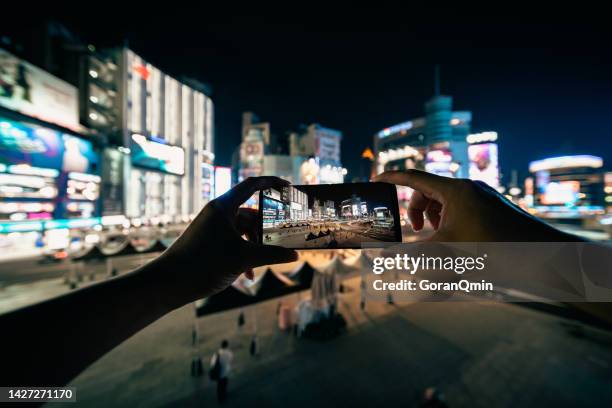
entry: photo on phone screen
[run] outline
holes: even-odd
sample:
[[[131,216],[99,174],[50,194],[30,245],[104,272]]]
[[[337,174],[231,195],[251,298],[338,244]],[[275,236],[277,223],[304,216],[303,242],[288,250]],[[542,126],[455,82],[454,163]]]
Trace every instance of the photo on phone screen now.
[[[262,244],[275,245],[296,249],[360,248],[363,243],[390,242],[402,242],[396,189],[394,185],[386,183],[350,183],[344,184],[310,185],[293,185],[280,189],[268,189],[260,192],[260,235]]]

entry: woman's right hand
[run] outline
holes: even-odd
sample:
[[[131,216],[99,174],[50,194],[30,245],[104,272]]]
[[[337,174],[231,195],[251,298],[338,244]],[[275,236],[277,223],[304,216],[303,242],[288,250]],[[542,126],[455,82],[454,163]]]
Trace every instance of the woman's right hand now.
[[[512,242],[533,241],[538,242],[581,241],[580,238],[561,232],[536,218],[521,209],[485,183],[471,180],[448,178],[417,170],[407,170],[405,171],[389,171],[374,177],[372,181],[385,182],[411,187],[414,191],[410,201],[408,215],[413,229],[418,232],[424,227],[425,216],[435,231],[429,239],[434,241],[447,242],[461,241],[466,242]]]

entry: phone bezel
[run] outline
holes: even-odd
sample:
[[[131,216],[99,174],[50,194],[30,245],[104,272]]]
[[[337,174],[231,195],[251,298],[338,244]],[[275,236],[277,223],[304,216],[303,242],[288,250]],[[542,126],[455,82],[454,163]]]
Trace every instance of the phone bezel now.
[[[368,242],[368,247],[376,247],[376,244],[381,244],[381,248],[390,242],[402,242],[401,221],[399,210],[396,185],[383,182],[361,182],[359,183],[343,183],[337,185],[361,185],[363,186],[368,185],[370,186],[374,184],[383,186],[388,189],[388,193],[392,198],[392,211],[394,219],[395,238],[399,241],[383,241],[385,242],[372,241]],[[263,207],[262,205],[264,196],[263,195],[263,190],[259,190],[258,220],[259,244],[266,245],[263,241]],[[361,249],[363,246],[352,246],[350,247],[328,248],[297,247],[289,249],[304,250],[322,250],[345,249]],[[294,185],[294,187],[299,187],[304,185]],[[317,186],[315,185],[308,185],[308,187]],[[327,186],[335,184],[323,184]]]

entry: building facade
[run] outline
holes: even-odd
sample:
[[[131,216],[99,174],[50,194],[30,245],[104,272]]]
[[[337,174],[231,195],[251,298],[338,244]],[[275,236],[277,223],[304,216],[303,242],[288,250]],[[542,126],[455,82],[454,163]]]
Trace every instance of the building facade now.
[[[302,162],[300,170],[302,184],[327,184],[342,183],[347,172],[342,166],[341,159],[341,148],[342,134],[340,131],[324,127],[318,124],[312,124],[304,128],[302,132],[292,132],[289,137],[289,152],[291,156],[305,158]]]
[[[243,113],[242,140],[232,159],[235,175],[235,182],[239,182],[248,177],[254,176],[271,175],[286,179],[296,184],[313,184],[342,183],[347,172],[342,166],[340,152],[342,132],[314,124],[302,127],[299,132],[291,132],[288,136],[288,145],[284,149],[282,143],[271,132],[269,122],[261,122],[257,116],[251,112]]]
[[[214,170],[213,136],[213,104],[204,86],[194,81],[177,79],[161,71],[128,48],[123,47],[89,54],[86,58],[82,88],[87,91],[82,98],[82,109],[89,126],[106,134],[108,138],[108,150],[116,150],[125,156],[109,152],[107,166],[115,168],[117,173],[123,171],[123,184],[107,186],[108,191],[113,191],[116,200],[107,199],[103,206],[103,214],[109,215],[119,212],[131,218],[138,218],[145,222],[180,222],[197,213],[202,206],[211,199]]]
[[[533,197],[533,208],[539,217],[566,220],[582,220],[603,215],[606,210],[605,185],[605,175],[602,157],[587,155],[577,155],[547,158],[529,163],[529,170],[534,181],[532,189]]]
[[[15,256],[39,250],[44,247],[66,247],[71,243],[84,241],[88,228],[100,223],[100,208],[99,203],[101,183],[99,140],[79,123],[78,90],[75,86],[7,51],[0,48],[0,244],[3,254]]]
[[[469,171],[469,163],[466,140],[471,128],[471,112],[463,111],[455,111],[441,116],[448,120],[448,126],[439,124],[427,126],[427,117],[418,118],[383,129],[374,136],[375,158],[375,172],[379,174],[388,170],[419,169],[442,175],[454,177],[468,177]],[[430,112],[430,117],[434,114]]]

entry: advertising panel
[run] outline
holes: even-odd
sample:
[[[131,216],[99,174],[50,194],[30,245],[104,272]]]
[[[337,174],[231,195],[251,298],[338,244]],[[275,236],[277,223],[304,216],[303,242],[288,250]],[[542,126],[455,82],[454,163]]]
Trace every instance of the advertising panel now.
[[[25,123],[0,119],[0,163],[11,164],[25,164],[34,167],[59,170],[64,172],[97,173],[98,157],[94,151],[91,142],[74,136],[50,129]]]
[[[492,187],[497,188],[499,184],[498,146],[494,143],[484,143],[482,144],[473,144],[468,147],[469,167],[469,175],[471,180],[479,180],[485,182]]]
[[[4,107],[24,114],[33,117],[78,131],[80,127],[78,112],[78,93],[77,88],[61,80],[41,69],[18,58],[0,48],[0,105]]]
[[[440,148],[439,149],[429,150],[426,155],[425,171],[442,176],[449,177],[454,177],[455,173],[458,168],[457,164],[453,162],[452,153],[448,149]]]
[[[253,176],[261,176],[263,171],[264,157],[264,144],[263,140],[257,140],[253,138],[249,138],[249,140],[245,140],[241,145],[240,154],[241,163],[240,176],[241,180]]]
[[[185,153],[183,148],[169,145],[148,139],[144,135],[133,134],[131,138],[131,160],[133,165],[136,166],[171,174],[180,175],[184,175],[185,169]]]
[[[97,204],[100,193],[100,183],[101,179],[98,175],[99,158],[91,142],[75,136],[47,128],[22,122],[0,119],[0,196],[4,202],[0,209],[0,219],[21,222],[25,221],[78,218],[88,218],[97,214]]]
[[[205,204],[214,198],[215,198],[214,193],[215,169],[213,165],[209,163],[201,163],[201,181],[202,203]]]
[[[340,164],[340,148],[341,136],[339,132],[337,132],[319,129],[317,132],[315,154],[319,159],[321,163]]]
[[[218,197],[228,191],[231,187],[231,168],[227,167],[215,166],[214,190],[214,194],[215,198]]]
[[[578,199],[580,191],[580,183],[577,181],[567,180],[569,181],[550,182],[544,186],[544,192],[541,197],[541,203],[545,205],[570,205],[575,203]]]

